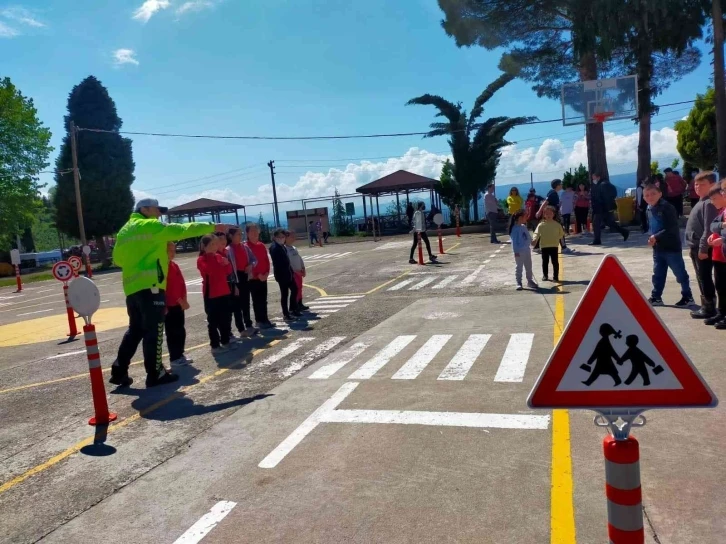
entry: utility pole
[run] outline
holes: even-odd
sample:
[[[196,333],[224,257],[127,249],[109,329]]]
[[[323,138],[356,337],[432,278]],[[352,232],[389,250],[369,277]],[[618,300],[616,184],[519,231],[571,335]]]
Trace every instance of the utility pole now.
[[[718,160],[718,169],[721,176],[726,175],[726,93],[724,71],[724,39],[723,16],[721,4],[721,0],[712,0],[712,15],[714,42],[714,80]]]
[[[82,207],[80,188],[80,176],[78,167],[77,156],[76,128],[74,121],[70,121],[70,125],[69,129],[71,142],[72,162],[76,204],[80,238],[83,246],[87,245],[83,216]]]
[[[267,164],[270,169],[272,186],[273,194],[273,200],[274,208],[273,212],[275,223],[276,228],[280,228],[280,222],[278,206],[276,191],[275,178],[274,165],[274,161],[270,160]]]

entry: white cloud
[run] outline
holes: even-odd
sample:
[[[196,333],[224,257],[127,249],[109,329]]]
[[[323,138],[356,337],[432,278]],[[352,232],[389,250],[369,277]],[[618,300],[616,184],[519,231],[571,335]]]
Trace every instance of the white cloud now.
[[[46,26],[45,24],[36,19],[31,11],[21,6],[11,6],[0,11],[0,15],[6,19],[28,26],[37,28],[41,28]]]
[[[214,7],[215,3],[209,0],[192,0],[185,2],[180,6],[176,9],[176,15],[182,15],[188,13],[202,11],[202,10]]]
[[[153,15],[159,11],[169,8],[172,3],[168,0],[145,0],[143,4],[134,12],[133,18],[141,21],[145,23],[149,21]]]
[[[0,38],[12,38],[20,35],[20,32],[6,24],[0,21]]]
[[[128,64],[139,65],[139,61],[135,58],[135,51],[130,49],[121,48],[113,52],[114,61],[116,65],[121,65]]]

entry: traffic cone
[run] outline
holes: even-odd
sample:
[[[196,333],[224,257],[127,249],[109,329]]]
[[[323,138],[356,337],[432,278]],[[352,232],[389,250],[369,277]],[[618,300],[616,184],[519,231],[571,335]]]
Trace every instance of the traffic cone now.
[[[420,265],[424,265],[423,255],[422,240],[421,232],[419,232],[418,235],[418,264]]]
[[[439,250],[439,254],[445,254],[444,247],[443,249],[443,244],[441,228],[439,226],[438,231],[438,236]]]
[[[103,425],[108,423],[117,419],[117,414],[109,412],[101,366],[100,355],[97,343],[97,339],[94,325],[88,324],[83,327],[90,377],[94,410],[95,415],[89,419],[89,425]]]

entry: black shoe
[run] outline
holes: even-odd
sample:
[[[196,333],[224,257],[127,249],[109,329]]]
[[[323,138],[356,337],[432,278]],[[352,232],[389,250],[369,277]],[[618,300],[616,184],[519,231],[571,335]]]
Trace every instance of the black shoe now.
[[[545,275],[545,276],[542,277],[542,281],[549,281],[549,277]]]
[[[718,322],[715,326],[716,329],[719,330],[726,330],[726,319],[721,320],[723,321]]]
[[[648,302],[653,306],[663,306],[663,300],[659,297],[649,297]]]
[[[296,317],[293,317],[292,315],[288,315],[283,317],[283,321],[288,322],[288,323],[297,321]]]
[[[429,261],[434,263],[437,262],[437,257],[433,255],[430,255],[429,257]]]
[[[128,371],[123,369],[119,366],[111,366],[111,378],[109,379],[109,383],[121,387],[126,387],[130,386],[133,382],[132,378],[128,376]]]
[[[703,306],[698,310],[690,312],[690,316],[694,319],[708,319],[712,318],[717,315],[715,311],[712,307],[707,306]]]
[[[302,317],[302,313],[301,312],[296,310],[296,311],[291,312],[293,316],[297,318]]]
[[[417,261],[413,259],[410,259],[409,262],[409,264],[417,264]]]
[[[310,310],[310,307],[303,304],[301,304],[298,306],[301,311],[305,311]]]
[[[628,230],[626,230],[623,234],[623,240],[626,241],[627,241],[630,235],[630,231]]]
[[[175,374],[165,372],[155,378],[151,378],[147,375],[146,382],[146,388],[154,387],[171,383],[175,382],[179,380],[179,376]]]
[[[685,307],[695,303],[693,302],[695,302],[692,296],[690,297],[683,297],[677,302],[675,304],[676,307]]]
[[[594,241],[588,244],[590,246],[600,246],[603,244],[600,242],[594,242]]]
[[[553,277],[553,282],[558,282],[560,281],[558,277],[556,276]]]
[[[726,316],[720,313],[718,313],[712,317],[709,318],[704,320],[704,324],[709,326],[713,326],[726,319]]]

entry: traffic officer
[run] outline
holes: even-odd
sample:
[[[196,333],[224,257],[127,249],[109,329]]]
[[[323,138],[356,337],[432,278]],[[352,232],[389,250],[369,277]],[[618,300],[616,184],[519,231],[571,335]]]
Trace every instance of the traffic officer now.
[[[138,201],[129,220],[118,233],[112,259],[122,270],[122,280],[129,319],[129,327],[121,342],[116,359],[112,365],[110,383],[120,386],[129,386],[134,380],[128,376],[128,368],[140,342],[143,342],[144,365],[147,374],[146,388],[178,381],[178,375],[166,372],[162,363],[162,351],[165,304],[165,295],[168,267],[167,242],[206,235],[223,228],[210,223],[178,223],[164,224],[158,219],[169,210],[160,206],[156,199],[147,198]]]

